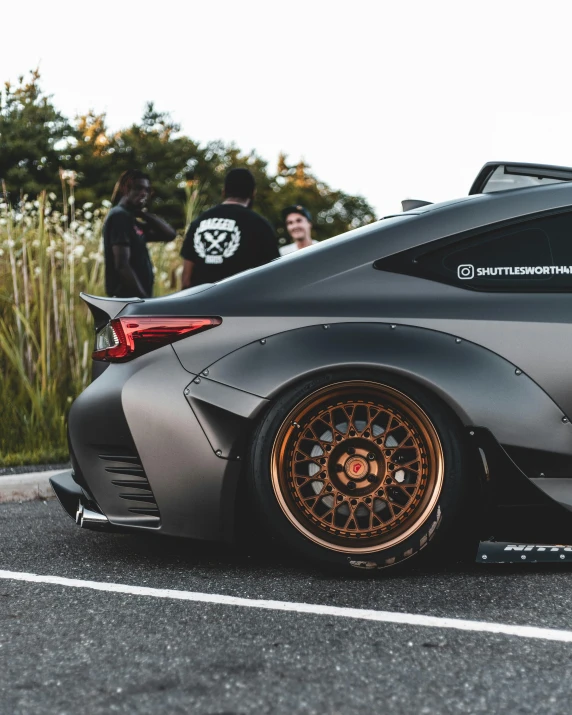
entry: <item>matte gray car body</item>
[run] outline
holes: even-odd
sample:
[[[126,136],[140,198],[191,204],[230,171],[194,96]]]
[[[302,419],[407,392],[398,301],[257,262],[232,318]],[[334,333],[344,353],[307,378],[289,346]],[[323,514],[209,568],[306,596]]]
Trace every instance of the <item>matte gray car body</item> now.
[[[572,509],[572,382],[569,378],[569,356],[572,352],[572,293],[490,293],[374,268],[374,263],[416,247],[428,247],[432,242],[572,206],[571,183],[474,196],[415,209],[318,244],[212,286],[203,286],[159,299],[122,304],[120,315],[221,316],[221,326],[185,339],[124,364],[112,364],[77,398],[70,413],[70,441],[77,482],[112,524],[204,539],[232,538],[232,517],[240,476],[253,426],[264,409],[289,386],[308,376],[339,368],[364,367],[401,375],[428,388],[449,405],[469,432],[487,429],[527,480],[561,505]],[[158,515],[146,513],[141,490],[122,500],[111,478],[129,467],[117,450],[124,444],[149,483]],[[142,513],[127,509],[135,503]]]

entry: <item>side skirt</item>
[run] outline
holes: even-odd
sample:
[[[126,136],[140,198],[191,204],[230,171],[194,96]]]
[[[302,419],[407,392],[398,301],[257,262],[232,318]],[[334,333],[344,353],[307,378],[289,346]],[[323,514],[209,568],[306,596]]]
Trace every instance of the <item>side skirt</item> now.
[[[572,562],[572,545],[549,545],[519,544],[504,542],[480,541],[476,562],[481,564],[502,563],[539,563]]]

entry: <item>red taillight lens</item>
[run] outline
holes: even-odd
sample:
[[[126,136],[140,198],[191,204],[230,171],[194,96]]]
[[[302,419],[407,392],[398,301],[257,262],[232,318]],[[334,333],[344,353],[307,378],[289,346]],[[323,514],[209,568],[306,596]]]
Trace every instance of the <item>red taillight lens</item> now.
[[[134,317],[115,318],[96,334],[96,345],[91,357],[95,360],[100,360],[112,362],[124,362],[191,335],[211,328],[221,324],[222,320],[218,317],[202,318],[156,317]]]

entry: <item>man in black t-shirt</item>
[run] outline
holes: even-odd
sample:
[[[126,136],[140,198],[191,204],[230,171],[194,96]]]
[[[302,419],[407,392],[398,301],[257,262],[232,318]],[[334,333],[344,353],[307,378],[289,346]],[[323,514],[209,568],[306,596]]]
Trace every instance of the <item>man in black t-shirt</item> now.
[[[155,215],[143,211],[149,199],[151,187],[149,177],[138,170],[128,170],[122,174],[115,188],[113,198],[120,197],[117,205],[112,208],[108,214],[103,229],[105,264],[106,291],[109,296],[124,297],[140,297],[144,298],[152,296],[154,277],[153,270],[146,243],[151,241],[168,242],[175,238],[176,232],[170,225]]]
[[[202,213],[189,227],[180,253],[184,261],[182,283],[183,289],[202,284],[216,282],[240,272],[266,263],[279,257],[275,233],[269,222],[251,209],[255,192],[255,181],[251,172],[243,167],[230,170],[225,179],[222,203]]]

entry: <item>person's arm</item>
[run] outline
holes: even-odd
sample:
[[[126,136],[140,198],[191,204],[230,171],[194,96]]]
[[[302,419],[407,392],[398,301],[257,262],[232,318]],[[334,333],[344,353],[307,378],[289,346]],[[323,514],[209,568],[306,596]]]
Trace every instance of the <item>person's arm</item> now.
[[[193,270],[197,261],[198,257],[194,247],[194,235],[199,223],[198,219],[195,219],[190,225],[188,229],[179,255],[183,258],[183,271],[181,283],[181,289],[192,288]]]
[[[145,236],[147,241],[158,242],[168,242],[172,240],[176,237],[176,232],[174,228],[164,220],[157,216],[148,212],[143,212],[138,215],[143,219],[145,226]]]
[[[128,245],[112,245],[115,267],[119,275],[123,289],[128,292],[131,292],[134,297],[139,297],[143,298],[148,297],[143,288],[136,274],[133,270],[130,264],[130,248]]]
[[[183,263],[182,283],[181,288],[183,290],[192,287],[192,275],[194,266],[194,262],[184,258]]]

